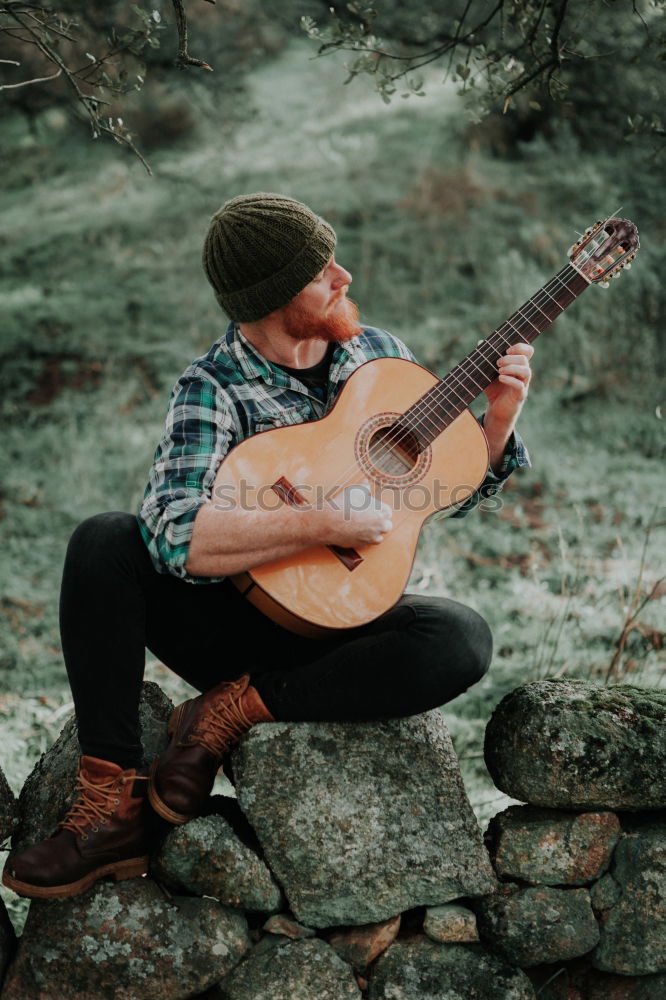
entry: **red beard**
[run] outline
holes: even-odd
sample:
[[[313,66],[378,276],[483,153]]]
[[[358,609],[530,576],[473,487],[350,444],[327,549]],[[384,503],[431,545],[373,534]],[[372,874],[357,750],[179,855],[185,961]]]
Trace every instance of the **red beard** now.
[[[295,340],[302,341],[316,338],[331,342],[340,343],[351,339],[361,333],[362,329],[358,322],[359,314],[358,306],[345,296],[332,304],[323,316],[310,310],[293,300],[282,309],[282,318],[285,332]]]

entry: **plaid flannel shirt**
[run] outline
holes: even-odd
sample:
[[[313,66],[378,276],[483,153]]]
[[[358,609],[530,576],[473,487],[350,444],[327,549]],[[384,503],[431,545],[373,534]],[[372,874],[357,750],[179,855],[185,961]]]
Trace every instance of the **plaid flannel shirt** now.
[[[328,378],[326,401],[322,401],[297,379],[269,362],[253,348],[235,324],[230,324],[225,335],[213,344],[207,354],[193,361],[176,383],[171,395],[163,437],[159,442],[138,518],[140,529],[156,569],[194,583],[214,582],[224,577],[193,577],[185,569],[195,518],[200,507],[209,502],[219,464],[233,446],[254,433],[274,427],[318,419],[329,411],[339,392],[353,371],[366,361],[381,357],[396,357],[416,361],[410,350],[397,338],[387,332],[366,326],[360,335],[334,348]],[[499,476],[489,470],[483,485],[451,516],[463,516],[485,497],[501,489],[502,483],[515,468],[531,464],[522,439],[516,433],[507,446]]]

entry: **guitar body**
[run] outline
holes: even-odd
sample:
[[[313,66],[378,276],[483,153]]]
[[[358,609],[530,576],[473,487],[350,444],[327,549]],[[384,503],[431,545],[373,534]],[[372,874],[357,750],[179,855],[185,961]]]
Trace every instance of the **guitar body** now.
[[[488,466],[488,449],[485,436],[475,417],[465,408],[433,442],[417,453],[406,447],[406,434],[392,440],[387,434],[395,421],[438,382],[435,375],[415,363],[401,359],[383,358],[364,363],[348,379],[330,413],[320,420],[261,432],[246,439],[231,450],[220,466],[213,491],[213,502],[245,505],[249,509],[339,499],[345,487],[366,483],[375,497],[393,508],[393,528],[380,544],[359,546],[356,550],[313,547],[231,578],[248,599],[275,621],[293,631],[312,636],[325,635],[331,630],[352,628],[371,621],[393,606],[406,588],[423,522],[436,511],[460,504],[474,492],[485,477]]]

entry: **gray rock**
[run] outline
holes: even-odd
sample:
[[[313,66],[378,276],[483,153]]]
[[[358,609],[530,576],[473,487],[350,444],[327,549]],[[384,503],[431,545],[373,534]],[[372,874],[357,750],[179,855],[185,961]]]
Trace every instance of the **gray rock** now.
[[[14,929],[2,899],[0,899],[0,986],[1,986],[8,966],[14,955],[16,948],[16,937]]]
[[[666,817],[662,815],[659,819],[624,821],[625,832],[615,851],[611,871],[614,887],[607,885],[604,892],[598,891],[595,901],[600,908],[601,939],[590,961],[596,968],[625,975],[642,975],[666,972]],[[615,903],[610,888],[614,888],[617,897]]]
[[[621,834],[620,822],[613,812],[595,812],[575,813],[529,806],[511,806],[491,819],[485,839],[496,871],[502,878],[517,879],[535,884],[580,886],[587,885],[602,875],[608,868],[613,850]]]
[[[475,915],[469,908],[456,904],[446,904],[437,907],[427,908],[422,927],[426,935],[432,939],[441,943],[471,943],[479,941]]]
[[[284,938],[285,944],[266,950],[252,951],[244,961],[220,983],[221,1000],[316,1000],[360,1000],[361,996],[351,968],[338,957],[332,948],[320,939],[299,940],[295,941]]]
[[[66,723],[57,740],[40,759],[26,781],[19,797],[19,825],[12,839],[13,852],[17,852],[40,841],[51,834],[72,804],[76,796],[76,777],[78,760],[80,753],[75,719],[73,715]],[[150,682],[143,685],[140,706],[141,735],[146,763],[150,762],[167,744],[166,721],[174,706],[155,683]]]
[[[258,835],[266,860],[283,888],[296,919],[312,927],[373,923],[420,905],[438,904],[462,896],[478,896],[493,890],[495,878],[462,783],[457,759],[440,712],[433,711],[419,716],[376,723],[277,723],[254,727],[240,743],[232,758],[239,803]]]
[[[505,697],[497,707],[486,729],[485,756],[487,767],[497,787],[515,799],[538,805],[569,809],[612,809],[628,811],[666,808],[666,692],[621,685],[609,687],[580,680],[560,680],[535,681],[520,687]]]
[[[410,939],[396,941],[379,959],[373,971],[370,983],[369,1000],[535,1000],[535,993],[526,975],[475,945],[439,944],[424,936],[416,936]]]
[[[0,769],[0,844],[6,840],[13,832],[18,820],[18,806],[16,797],[9,785],[3,771]]]
[[[624,976],[606,973],[592,968],[586,959],[580,959],[566,965],[544,966],[528,971],[539,1000],[666,1000],[666,975]]]
[[[273,912],[279,910],[284,903],[282,892],[264,863],[252,850],[241,841],[224,818],[218,814],[197,818],[171,831],[165,839],[158,854],[151,863],[151,873],[159,880],[176,889],[214,897],[224,904],[249,911]]]
[[[599,929],[592,910],[589,892],[585,889],[564,889],[540,886],[517,890],[513,887],[505,887],[495,895],[474,903],[477,914],[478,931],[482,942],[509,962],[524,968],[546,963],[566,961],[589,952],[599,942]]]
[[[11,967],[0,998],[4,1000],[148,1000],[183,1000],[214,985],[238,963],[251,944],[243,915],[212,900],[175,897],[171,903],[151,880],[138,878],[115,884],[101,882],[80,896],[64,900],[32,902],[15,961]]]
[[[593,909],[596,913],[600,914],[616,905],[620,900],[622,893],[622,889],[614,879],[610,873],[606,873],[596,882],[590,888],[590,893]]]

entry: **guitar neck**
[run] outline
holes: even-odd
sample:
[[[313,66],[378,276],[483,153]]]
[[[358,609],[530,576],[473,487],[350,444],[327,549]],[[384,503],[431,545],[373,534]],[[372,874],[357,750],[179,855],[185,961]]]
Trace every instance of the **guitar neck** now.
[[[576,268],[568,264],[472,351],[427,393],[414,403],[398,421],[401,428],[415,436],[420,449],[426,447],[460,415],[469,405],[498,376],[497,361],[511,345],[533,341],[544,330],[588,287],[589,282]]]

